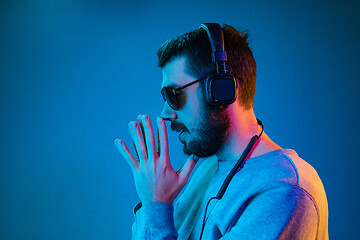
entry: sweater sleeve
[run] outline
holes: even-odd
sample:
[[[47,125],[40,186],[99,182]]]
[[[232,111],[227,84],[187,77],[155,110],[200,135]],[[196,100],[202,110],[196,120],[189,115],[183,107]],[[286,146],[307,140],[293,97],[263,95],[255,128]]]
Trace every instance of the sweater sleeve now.
[[[136,213],[135,218],[135,222],[132,228],[132,240],[168,240],[177,239],[178,234],[175,228],[173,214],[174,210],[173,205],[167,203],[159,202],[155,202],[144,204]]]
[[[248,200],[244,209],[239,215],[239,217],[232,227],[227,230],[226,234],[220,238],[224,240],[239,239],[290,239],[294,240],[299,239],[317,239],[318,225],[318,210],[315,200],[304,190],[295,186],[272,189],[259,194]]]

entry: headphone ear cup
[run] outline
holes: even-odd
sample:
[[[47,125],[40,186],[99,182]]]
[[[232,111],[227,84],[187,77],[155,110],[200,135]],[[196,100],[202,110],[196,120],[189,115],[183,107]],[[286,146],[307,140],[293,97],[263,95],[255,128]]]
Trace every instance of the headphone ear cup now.
[[[237,82],[235,78],[232,74],[224,73],[218,73],[210,76],[206,79],[205,84],[206,89],[205,93],[205,97],[206,101],[209,105],[215,106],[228,105],[232,103],[236,100],[237,96]]]

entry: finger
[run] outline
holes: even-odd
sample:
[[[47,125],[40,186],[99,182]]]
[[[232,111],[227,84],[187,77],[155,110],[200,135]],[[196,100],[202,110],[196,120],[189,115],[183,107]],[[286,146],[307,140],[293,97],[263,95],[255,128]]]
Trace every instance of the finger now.
[[[135,151],[136,149],[140,162],[141,160],[146,161],[147,159],[147,155],[145,146],[144,142],[139,125],[137,122],[130,122],[129,125],[129,130],[133,141],[135,146]]]
[[[144,140],[145,138],[145,133],[143,124],[141,118],[143,115],[138,115],[137,119],[139,124],[140,129],[143,137]],[[145,148],[147,153],[147,147],[145,143]]]
[[[167,131],[164,119],[159,117],[157,119],[157,125],[159,132],[160,150],[160,155],[164,155],[167,156],[169,152],[168,149],[168,138]]]
[[[157,128],[157,151],[159,155],[160,153],[160,141],[159,128]]]
[[[179,181],[181,185],[185,185],[187,182],[190,175],[196,164],[196,160],[194,160],[194,156],[192,155],[188,157],[187,161],[181,168],[178,172],[179,176]]]
[[[149,158],[156,155],[156,145],[154,133],[150,118],[146,115],[142,115],[141,118],[142,125],[144,126],[145,138],[146,145],[148,156]]]
[[[132,169],[136,168],[136,170],[139,166],[139,163],[133,156],[129,150],[126,145],[122,140],[118,139],[115,140],[115,145],[118,150],[121,154],[122,156],[128,163]]]

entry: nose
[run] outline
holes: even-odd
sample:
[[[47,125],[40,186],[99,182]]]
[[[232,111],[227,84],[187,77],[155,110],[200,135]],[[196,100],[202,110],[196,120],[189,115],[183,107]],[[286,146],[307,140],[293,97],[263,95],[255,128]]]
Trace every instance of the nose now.
[[[166,119],[177,119],[177,115],[173,109],[169,106],[167,102],[164,102],[163,108],[161,113],[160,117]]]

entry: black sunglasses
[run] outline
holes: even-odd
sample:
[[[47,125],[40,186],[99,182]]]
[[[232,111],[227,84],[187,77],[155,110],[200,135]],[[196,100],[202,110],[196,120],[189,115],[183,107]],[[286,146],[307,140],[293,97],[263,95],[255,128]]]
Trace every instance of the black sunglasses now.
[[[180,87],[174,89],[166,86],[161,89],[161,93],[165,102],[167,102],[170,107],[175,110],[181,109],[182,105],[179,100],[178,95],[179,97],[179,91],[180,91],[202,80],[207,77],[203,77],[201,78],[196,80]]]

